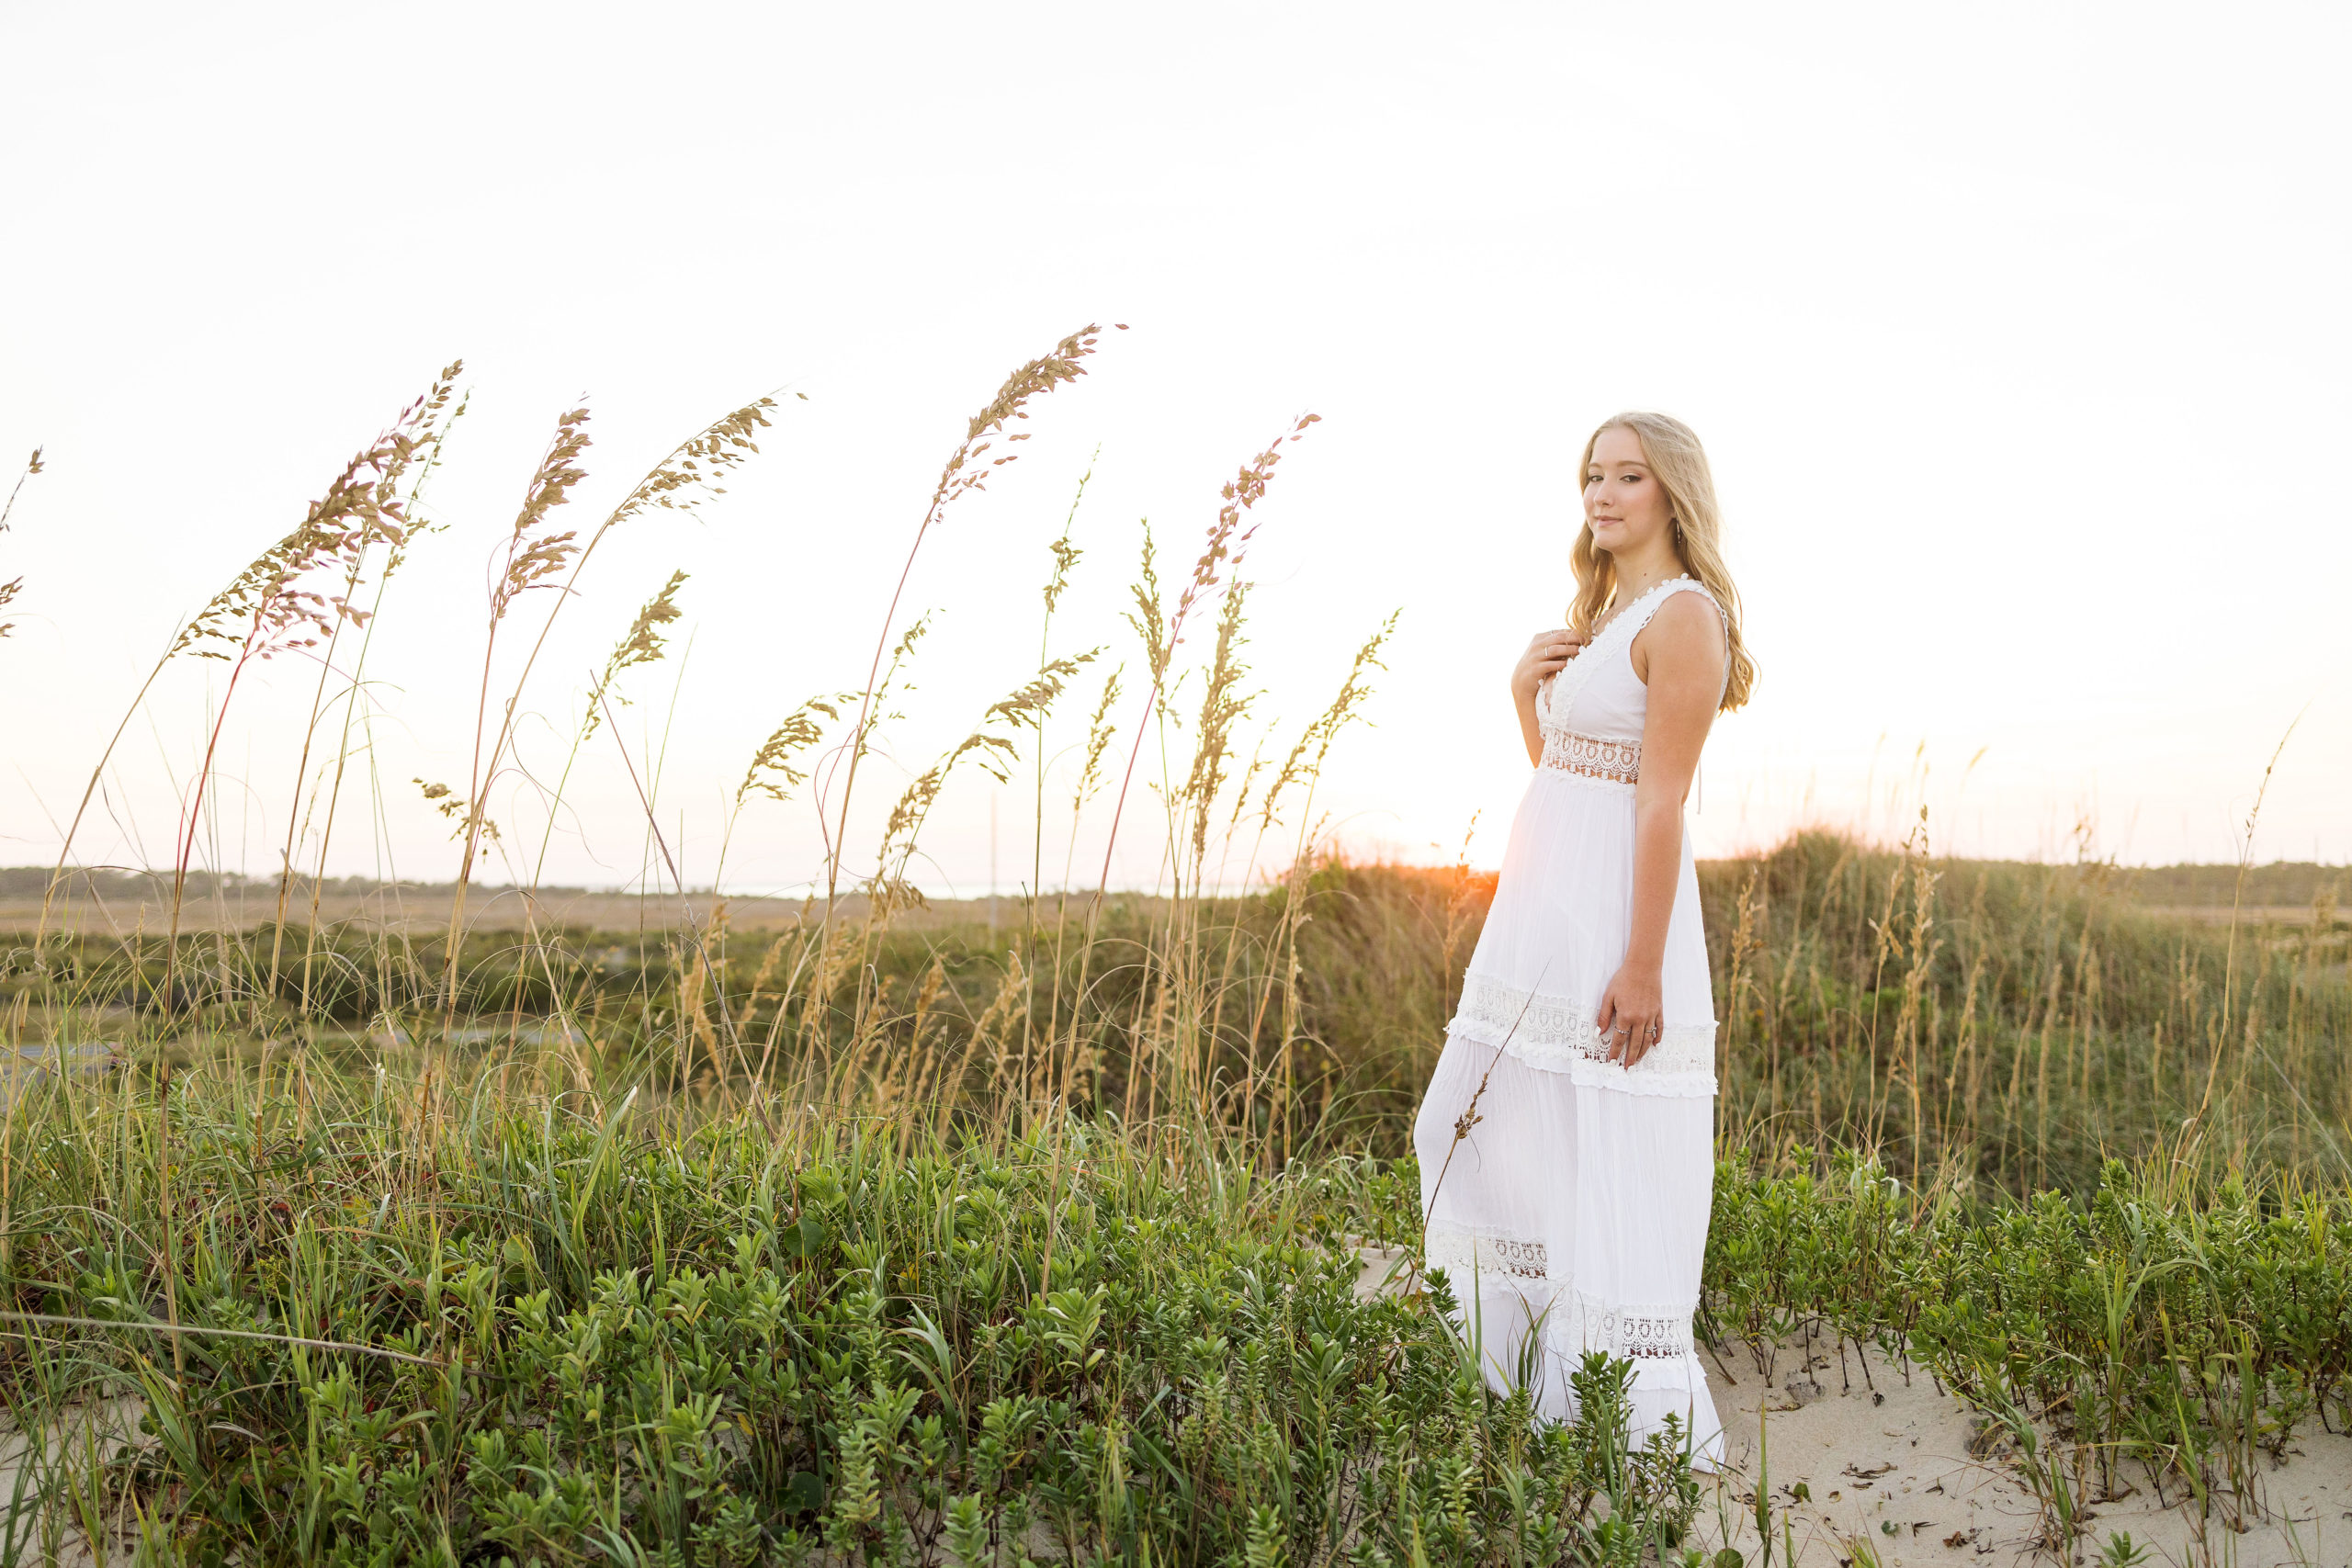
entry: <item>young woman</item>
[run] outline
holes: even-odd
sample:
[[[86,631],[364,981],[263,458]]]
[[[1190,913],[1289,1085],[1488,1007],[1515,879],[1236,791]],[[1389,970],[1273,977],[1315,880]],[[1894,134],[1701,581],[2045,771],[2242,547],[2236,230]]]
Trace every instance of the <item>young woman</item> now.
[[[1722,1431],[1691,1338],[1712,1195],[1714,1021],[1695,868],[1681,817],[1713,716],[1745,702],[1756,673],[1740,638],[1738,602],[1720,555],[1718,513],[1707,457],[1690,428],[1659,413],[1624,413],[1601,425],[1586,446],[1582,473],[1584,520],[1571,554],[1577,587],[1569,626],[1536,636],[1510,682],[1533,775],[1513,824],[1497,891],[1414,1134],[1423,1182],[1427,1266],[1445,1269],[1493,1387],[1532,1386],[1541,1416],[1573,1416],[1566,1375],[1594,1348],[1632,1359],[1634,1441],[1676,1416],[1698,1462],[1719,1461]]]

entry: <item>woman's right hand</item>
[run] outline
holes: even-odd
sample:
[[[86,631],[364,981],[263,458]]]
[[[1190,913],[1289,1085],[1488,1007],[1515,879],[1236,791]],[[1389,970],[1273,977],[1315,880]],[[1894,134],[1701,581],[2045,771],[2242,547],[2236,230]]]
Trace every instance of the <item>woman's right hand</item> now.
[[[1511,674],[1511,689],[1515,698],[1532,702],[1542,681],[1555,674],[1579,652],[1589,638],[1574,629],[1562,627],[1542,632],[1533,637]]]

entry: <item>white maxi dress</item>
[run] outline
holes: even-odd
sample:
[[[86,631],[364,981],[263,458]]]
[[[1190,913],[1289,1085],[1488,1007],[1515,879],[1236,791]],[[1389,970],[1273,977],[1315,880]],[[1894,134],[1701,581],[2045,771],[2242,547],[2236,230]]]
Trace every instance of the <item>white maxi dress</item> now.
[[[1574,1417],[1567,1377],[1589,1349],[1633,1361],[1633,1437],[1638,1446],[1673,1413],[1699,1463],[1719,1464],[1723,1435],[1692,1338],[1712,1197],[1715,1022],[1695,867],[1686,833],[1663,961],[1661,1039],[1632,1069],[1611,1062],[1596,1018],[1605,987],[1626,955],[1632,916],[1635,797],[1647,692],[1630,662],[1631,642],[1671,594],[1706,591],[1689,577],[1668,580],[1623,609],[1538,694],[1544,753],[1513,822],[1497,890],[1416,1127],[1430,1269],[1444,1269],[1492,1385],[1501,1393],[1531,1379],[1541,1418]],[[1476,1097],[1476,1122],[1457,1146],[1454,1130]]]

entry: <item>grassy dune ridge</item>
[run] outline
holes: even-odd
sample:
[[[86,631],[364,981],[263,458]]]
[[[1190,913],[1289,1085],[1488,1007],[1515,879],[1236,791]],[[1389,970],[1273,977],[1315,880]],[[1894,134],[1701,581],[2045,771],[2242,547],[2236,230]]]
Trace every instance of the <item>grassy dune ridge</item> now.
[[[763,1056],[775,1088],[788,1032],[802,1032],[790,1069],[813,1083],[847,1057],[869,1058],[842,1094],[877,1093],[909,1072],[932,1086],[933,1122],[989,1117],[1019,1086],[1022,1046],[1037,1053],[1035,1015],[1090,970],[1079,1103],[1133,1112],[1172,1049],[1165,948],[1180,918],[1214,965],[1224,998],[1202,1030],[1215,1121],[1294,1146],[1399,1153],[1491,891],[1491,876],[1462,869],[1361,865],[1327,856],[1262,893],[1196,902],[1110,897],[1081,956],[1068,901],[1003,899],[993,931],[974,906],[896,915],[869,948],[870,993],[856,1012],[835,1006],[807,1025],[780,976],[811,962],[824,931],[808,906],[752,931],[735,931],[728,900],[710,900],[698,937],[668,900],[644,900],[634,931],[564,925],[469,931],[452,967],[444,937],[365,922],[213,933],[166,998],[163,938],[57,940],[43,967],[19,946],[0,991],[25,1023],[24,1041],[171,1035],[167,1056],[315,1057],[345,1073],[426,1060],[451,967],[474,1040],[532,1038],[550,1021],[580,1036],[575,1060],[537,1069],[727,1093]],[[2292,868],[2270,880],[2312,890],[2301,919],[2196,919],[2175,901],[2230,888],[2236,874],[1939,860],[1810,833],[1762,856],[1703,863],[1701,886],[1716,972],[1725,1145],[1776,1158],[1806,1149],[1862,1147],[1915,1182],[1951,1173],[2022,1197],[2045,1187],[2089,1197],[2106,1160],[2182,1145],[2211,1165],[2345,1179],[2352,1094],[2338,1043],[2352,1028],[2346,920],[2326,868]],[[1287,1084],[1268,1071],[1274,1021],[1294,1020]],[[275,991],[266,989],[271,952],[308,957],[281,964]]]

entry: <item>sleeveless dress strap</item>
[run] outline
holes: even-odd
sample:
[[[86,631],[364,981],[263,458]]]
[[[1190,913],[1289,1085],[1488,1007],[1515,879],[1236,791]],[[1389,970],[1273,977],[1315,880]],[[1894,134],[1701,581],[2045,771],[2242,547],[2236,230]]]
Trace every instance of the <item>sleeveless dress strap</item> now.
[[[1666,602],[1676,593],[1685,592],[1697,592],[1722,614],[1721,607],[1700,581],[1690,577],[1677,577],[1661,582],[1643,596],[1642,600],[1628,607],[1621,618],[1629,628],[1629,637],[1637,637]]]

